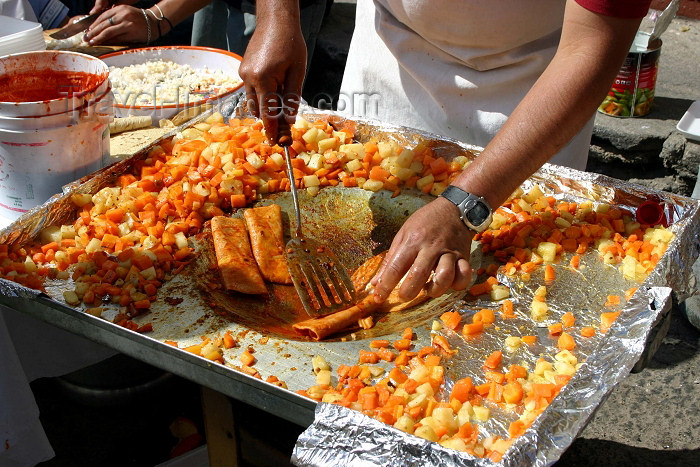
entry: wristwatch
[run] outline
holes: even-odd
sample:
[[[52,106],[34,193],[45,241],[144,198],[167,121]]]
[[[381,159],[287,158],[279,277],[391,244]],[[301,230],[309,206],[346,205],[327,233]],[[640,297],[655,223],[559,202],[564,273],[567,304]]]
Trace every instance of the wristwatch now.
[[[483,198],[469,193],[455,186],[449,185],[440,195],[455,204],[459,210],[460,214],[460,218],[468,228],[478,233],[487,229],[491,222],[492,218],[492,211],[487,201]]]

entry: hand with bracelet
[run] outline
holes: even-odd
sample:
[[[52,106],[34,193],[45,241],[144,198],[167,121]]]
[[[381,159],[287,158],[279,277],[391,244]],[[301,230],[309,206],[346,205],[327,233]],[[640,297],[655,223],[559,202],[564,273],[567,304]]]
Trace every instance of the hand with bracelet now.
[[[110,44],[116,45],[137,43],[147,45],[157,40],[172,30],[175,25],[192,15],[212,0],[164,0],[147,9],[136,8],[127,4],[122,4],[111,7],[102,13],[88,30],[85,36],[85,41],[91,45]],[[104,0],[98,0],[90,13],[98,12],[107,7],[108,3]],[[136,0],[127,0],[123,3],[136,3]]]

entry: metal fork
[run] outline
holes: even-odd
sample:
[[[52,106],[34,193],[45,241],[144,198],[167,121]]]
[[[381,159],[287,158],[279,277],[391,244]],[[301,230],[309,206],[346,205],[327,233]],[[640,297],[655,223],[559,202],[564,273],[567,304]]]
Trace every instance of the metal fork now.
[[[312,317],[319,317],[354,305],[356,301],[355,289],[348,273],[336,256],[328,247],[303,236],[302,231],[300,210],[296,185],[289,150],[292,140],[290,128],[283,115],[278,120],[278,144],[284,148],[287,170],[296,218],[296,229],[291,229],[292,237],[286,245],[286,258],[291,278],[307,314]]]

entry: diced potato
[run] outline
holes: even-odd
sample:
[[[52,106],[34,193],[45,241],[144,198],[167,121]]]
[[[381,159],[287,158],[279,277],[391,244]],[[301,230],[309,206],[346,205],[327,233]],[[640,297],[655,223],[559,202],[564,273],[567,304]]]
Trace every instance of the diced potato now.
[[[86,246],[85,249],[86,253],[91,253],[95,252],[99,250],[101,246],[101,240],[97,238],[92,238]]]
[[[330,385],[331,381],[331,371],[329,370],[320,370],[316,376],[316,384],[321,385]]]
[[[493,213],[492,217],[492,221],[488,228],[492,229],[497,230],[507,222],[507,218],[502,214],[497,211]]]
[[[268,159],[273,161],[275,165],[280,168],[285,167],[286,162],[285,164],[284,156],[278,153],[274,153],[270,155],[269,154]]]
[[[218,123],[223,123],[224,119],[223,115],[219,112],[214,112],[205,120],[206,122],[211,124]]]
[[[536,300],[533,300],[530,307],[531,315],[532,319],[536,321],[540,321],[546,318],[548,314],[548,309],[549,311],[548,305],[544,302]]]
[[[76,206],[81,207],[82,207],[92,202],[92,195],[90,194],[85,194],[75,193],[71,195],[71,200]]]
[[[514,192],[510,195],[509,199],[519,198],[523,195],[524,191],[523,191],[522,187],[519,187],[514,190]]]
[[[471,403],[467,402],[463,403],[460,409],[457,414],[457,420],[460,427],[465,423],[467,423],[470,421],[474,414],[473,408]]]
[[[359,143],[353,143],[351,144],[344,144],[339,146],[338,151],[346,154],[349,159],[363,159],[365,155],[365,150],[363,144]]]
[[[447,428],[449,433],[454,433],[458,428],[454,413],[451,407],[437,407],[433,409],[432,416],[435,421],[439,424],[443,425]]]
[[[530,204],[534,203],[537,199],[543,196],[543,193],[540,188],[539,185],[535,184],[531,188],[527,193],[522,196],[523,200]]]
[[[303,183],[305,187],[311,187],[320,186],[320,181],[317,175],[313,174],[311,175],[307,175],[303,177]]]
[[[460,165],[460,167],[464,168],[469,165],[471,161],[468,157],[460,155],[454,158],[454,162]]]
[[[439,442],[439,444],[446,448],[464,452],[467,451],[467,446],[463,439],[457,437],[453,437]]]
[[[554,368],[557,374],[566,375],[573,375],[576,370],[575,366],[568,363],[564,361],[555,361]]]
[[[383,187],[383,182],[382,182],[378,180],[374,180],[368,179],[370,180],[366,180],[362,186],[363,189],[370,191],[376,192],[382,189]]]
[[[316,196],[320,191],[320,186],[314,186],[306,188],[307,193],[311,196]]]
[[[322,154],[328,150],[333,150],[338,148],[338,141],[335,137],[328,138],[322,139],[318,141],[318,152]]]
[[[554,222],[557,227],[565,229],[571,227],[571,223],[563,217],[557,217]]]
[[[416,185],[419,190],[421,190],[426,186],[430,184],[434,183],[434,176],[431,174],[429,174],[417,180]]]
[[[264,163],[262,159],[258,154],[254,153],[249,153],[246,157],[247,162],[251,164],[255,169],[259,169],[263,167]]]
[[[396,147],[395,143],[391,142],[382,141],[382,142],[377,143],[378,148],[378,152],[381,158],[384,159],[391,156],[395,155]]]
[[[80,304],[80,300],[77,295],[75,291],[69,291],[71,290],[67,291],[64,291],[63,294],[64,299],[68,305],[76,306]]]
[[[93,307],[91,308],[87,308],[85,311],[86,313],[96,317],[102,317],[102,316],[104,309],[101,307]]]
[[[325,162],[325,160],[321,154],[316,153],[312,155],[309,161],[308,166],[312,170],[316,171],[322,168]]]
[[[578,361],[577,357],[572,354],[569,350],[563,350],[559,352],[554,356],[554,357],[556,361],[563,361],[568,363],[571,365],[575,365],[579,362]]]
[[[553,367],[552,363],[544,360],[539,360],[536,364],[533,374],[540,376],[543,376],[545,371],[551,371]]]
[[[428,367],[424,365],[419,365],[412,369],[411,373],[409,374],[409,378],[417,382],[422,383],[429,377],[430,371]]]
[[[397,157],[395,163],[396,166],[402,168],[409,168],[413,161],[414,155],[414,151],[410,149],[404,149]]]
[[[412,434],[414,430],[415,421],[411,417],[407,415],[402,415],[404,416],[399,417],[393,426],[398,429],[407,433]]]
[[[409,168],[406,168],[398,167],[393,174],[394,175],[401,180],[404,181],[408,180],[410,178],[416,174]]]
[[[193,127],[202,132],[206,132],[210,130],[211,128],[211,124],[204,122],[200,122],[195,124],[194,123]]]
[[[433,428],[427,425],[422,425],[415,430],[414,435],[432,442],[437,442],[438,438]]]
[[[64,225],[60,226],[61,234],[62,239],[71,239],[75,238],[76,234],[76,233],[75,229],[73,225]]]
[[[187,238],[183,232],[178,232],[174,235],[175,239],[175,242],[178,249],[181,249],[188,246],[188,242]]]
[[[424,394],[428,397],[430,397],[434,395],[434,391],[430,383],[428,382],[422,384],[416,388],[416,393],[423,394]]]
[[[333,131],[332,133],[332,137],[337,138],[340,144],[345,144],[346,139],[348,138],[348,134],[344,132],[340,131]]]
[[[427,399],[425,394],[419,393],[414,393],[410,401],[406,404],[408,408],[416,407],[421,406],[425,406],[427,403]]]
[[[510,297],[510,288],[505,285],[495,284],[491,290],[490,295],[491,299],[495,301],[499,301]]]
[[[430,190],[430,194],[437,197],[438,196],[446,189],[447,185],[445,182],[435,182],[433,185],[432,189]]]
[[[504,343],[507,351],[509,352],[513,352],[517,350],[520,346],[522,342],[521,338],[517,336],[510,336],[506,338]]]
[[[535,211],[534,210],[530,204],[524,200],[519,198],[518,205],[522,210],[527,212],[531,214]]]
[[[334,403],[339,401],[343,399],[343,395],[341,393],[335,392],[328,392],[322,396],[322,402],[329,403]]]
[[[355,170],[359,170],[363,168],[362,162],[358,159],[350,159],[346,165],[346,170],[349,172],[354,172]]]
[[[40,238],[43,243],[60,242],[62,238],[62,234],[60,226],[50,226],[43,229],[40,234]]]
[[[490,417],[490,409],[486,407],[480,406],[474,406],[473,408],[474,414],[473,419],[476,421],[484,422],[488,420]]]
[[[146,269],[145,269],[140,272],[141,276],[146,280],[156,280],[157,278],[157,274],[155,268],[152,266]]]
[[[537,252],[542,258],[544,262],[548,262],[550,263],[555,261],[556,255],[556,244],[549,242],[541,242],[537,247]]]

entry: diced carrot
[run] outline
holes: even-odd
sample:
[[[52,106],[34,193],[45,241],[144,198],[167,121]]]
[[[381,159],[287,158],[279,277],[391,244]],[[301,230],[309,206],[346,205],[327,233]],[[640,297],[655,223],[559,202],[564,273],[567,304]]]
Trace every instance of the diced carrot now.
[[[461,316],[458,312],[454,311],[450,311],[443,313],[440,317],[441,321],[450,329],[454,330],[458,327],[461,320]]]
[[[398,384],[400,384],[404,382],[408,379],[408,376],[399,369],[395,367],[390,370],[389,375],[390,379],[391,379]]]
[[[472,320],[474,322],[481,322],[484,324],[491,324],[495,322],[495,314],[493,310],[489,309],[482,309],[473,315]]]
[[[228,349],[235,347],[236,343],[236,342],[232,335],[230,331],[226,331],[224,334],[223,339],[223,343],[225,348]]]
[[[563,331],[563,328],[562,323],[557,322],[559,323],[554,323],[548,326],[549,334],[552,336],[556,336],[560,335]]]
[[[521,385],[517,381],[513,381],[506,384],[503,389],[503,400],[507,403],[511,404],[515,404],[519,403],[522,399],[523,395],[523,389]]]
[[[562,317],[561,321],[564,327],[571,327],[575,325],[575,318],[572,312],[566,312]]]
[[[550,264],[546,264],[545,269],[544,278],[545,284],[550,285],[554,282],[555,278],[555,272],[553,266]]]
[[[377,352],[361,350],[359,352],[359,359],[360,363],[369,363],[374,364],[378,362],[379,360],[379,356]]]
[[[459,400],[462,403],[466,402],[470,397],[474,390],[474,386],[471,377],[466,377],[455,382],[450,395],[450,398]]]
[[[413,338],[413,331],[411,327],[408,327],[404,329],[402,333],[402,339],[412,340]]]
[[[621,312],[620,311],[616,312],[607,312],[601,313],[601,317],[600,332],[606,333],[613,324]]]
[[[484,363],[484,367],[492,369],[496,369],[501,364],[503,355],[501,351],[497,350],[487,357]]]
[[[411,341],[407,339],[398,339],[393,342],[393,347],[397,350],[401,351],[402,350],[409,350],[411,345]]]
[[[562,332],[558,339],[557,345],[560,350],[573,350],[576,345],[573,337],[569,334],[565,332]]]
[[[621,297],[617,295],[608,295],[605,304],[604,302],[604,306],[609,307],[618,306],[621,302]]]
[[[511,422],[508,429],[509,434],[511,438],[516,438],[521,435],[525,433],[526,429],[525,423],[521,420],[516,420]]]
[[[582,327],[580,331],[581,336],[586,337],[593,337],[596,333],[596,331],[594,327],[586,326],[587,327]]]
[[[370,342],[370,348],[384,348],[389,346],[390,342],[391,341],[385,340],[374,340]]]
[[[239,359],[244,366],[251,366],[255,363],[256,359],[248,350],[246,350],[240,355]]]
[[[482,322],[477,322],[473,323],[465,323],[463,327],[462,333],[466,336],[472,336],[478,334],[482,332],[484,327]]]
[[[536,336],[522,336],[521,339],[523,342],[529,345],[534,345],[537,341],[537,340]]]

